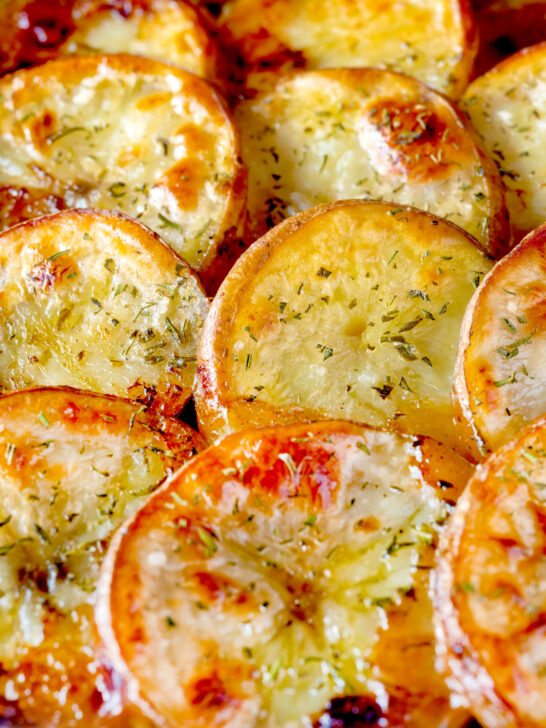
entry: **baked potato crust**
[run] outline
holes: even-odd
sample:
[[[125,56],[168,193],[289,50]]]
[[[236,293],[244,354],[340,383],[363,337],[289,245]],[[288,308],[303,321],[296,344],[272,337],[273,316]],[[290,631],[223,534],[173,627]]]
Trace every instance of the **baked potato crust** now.
[[[246,196],[246,175],[240,160],[239,140],[224,102],[212,86],[189,72],[160,62],[128,55],[59,58],[32,69],[20,70],[0,80],[0,93],[4,99],[0,112],[0,228],[4,228],[31,217],[71,207],[107,208],[125,212],[152,228],[193,267],[199,270],[204,283],[224,271],[227,263],[225,250],[235,245],[242,227]]]
[[[291,728],[322,719],[328,724],[328,701],[353,689],[345,717],[356,714],[357,696],[362,696],[362,721],[367,700],[368,724],[411,726],[461,725],[466,714],[450,709],[432,663],[431,620],[427,587],[437,533],[473,468],[466,461],[431,440],[382,432],[343,421],[245,431],[226,437],[177,473],[117,535],[102,568],[96,619],[107,654],[124,679],[128,693],[162,726],[259,726]],[[319,660],[338,660],[337,679],[331,683]],[[390,567],[374,574],[382,551]],[[386,598],[392,573],[399,595]],[[407,670],[407,654],[412,654],[412,671]],[[425,514],[414,523],[416,511]],[[331,647],[338,657],[326,656]],[[382,626],[374,619],[384,615]]]
[[[462,325],[454,379],[454,398],[464,421],[471,427],[484,452],[494,450],[518,434],[520,429],[546,411],[544,371],[545,340],[544,321],[544,303],[546,299],[546,287],[544,282],[546,247],[546,225],[529,234],[510,254],[499,261],[483,281],[468,307]]]
[[[241,130],[243,157],[249,171],[248,200],[250,238],[255,239],[286,217],[316,204],[351,198],[382,199],[414,206],[449,220],[473,235],[495,258],[507,252],[510,242],[510,229],[504,197],[504,188],[496,165],[488,156],[467,118],[444,97],[412,78],[389,70],[353,68],[295,73],[279,80],[270,89],[238,104],[233,115]]]
[[[240,72],[248,90],[268,85],[275,74],[298,68],[316,69],[386,65],[414,76],[428,85],[454,98],[458,98],[464,90],[471,74],[477,45],[473,13],[467,0],[427,0],[423,2],[386,0],[362,0],[357,3],[347,0],[232,0],[223,4],[219,22],[220,40],[235,57],[234,70]]]
[[[479,468],[461,497],[441,538],[435,578],[434,599],[438,655],[448,675],[449,687],[464,700],[471,711],[488,728],[543,728],[546,724],[546,675],[544,670],[546,597],[544,556],[546,544],[544,485],[545,471],[546,419],[541,417],[493,454]]]
[[[542,140],[541,116],[546,112],[546,42],[522,50],[500,63],[468,86],[461,101],[462,107],[469,115],[474,127],[482,138],[488,153],[497,162],[506,190],[505,198],[511,221],[513,239],[517,243],[527,234],[543,223],[546,217],[546,193],[542,183],[546,173],[546,154]]]
[[[208,309],[208,301],[195,274],[174,251],[143,225],[115,211],[71,210],[23,223],[0,234],[0,268],[2,275],[0,286],[0,388],[4,391],[39,385],[67,385],[130,398],[155,407],[167,414],[178,414],[190,397],[195,373],[198,341]]]
[[[206,12],[180,0],[57,0],[53,3],[42,0],[5,0],[0,7],[0,73],[7,73],[23,67],[51,60],[60,55],[99,53],[128,53],[149,57],[160,61],[173,63],[212,81],[217,81],[223,65],[217,46],[210,33],[212,23]]]
[[[108,668],[101,671],[92,618],[95,582],[106,545],[116,527],[156,489],[165,477],[204,447],[201,437],[184,424],[168,419],[128,401],[64,388],[42,388],[17,392],[0,397],[0,524],[0,571],[2,586],[0,609],[0,721],[3,725],[57,728],[143,728],[149,724],[124,708],[117,679]]]
[[[249,248],[229,274],[211,306],[200,343],[195,401],[201,429],[208,440],[245,427],[335,417],[427,434],[471,454],[472,440],[461,437],[453,421],[454,412],[450,400],[457,342],[464,310],[483,274],[491,268],[487,257],[464,232],[446,222],[410,208],[368,201],[342,201],[310,209],[284,221]]]

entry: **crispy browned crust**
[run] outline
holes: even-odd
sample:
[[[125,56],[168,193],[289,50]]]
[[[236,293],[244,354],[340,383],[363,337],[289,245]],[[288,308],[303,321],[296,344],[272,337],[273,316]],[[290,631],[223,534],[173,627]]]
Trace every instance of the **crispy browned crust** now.
[[[543,403],[545,396],[542,375],[542,350],[544,334],[544,304],[546,293],[543,279],[546,244],[546,224],[528,235],[507,255],[500,261],[486,277],[467,308],[462,326],[454,378],[454,401],[458,410],[462,426],[473,433],[483,453],[495,450],[516,435],[520,429],[538,416],[546,408]]]
[[[463,699],[479,721],[490,728],[542,728],[545,724],[545,679],[543,670],[545,613],[543,564],[546,539],[543,482],[545,478],[544,456],[546,440],[546,421],[543,416],[527,427],[515,438],[495,452],[478,470],[461,497],[441,539],[434,586],[434,599],[438,653],[452,690]]]
[[[213,82],[219,81],[224,69],[218,48],[211,34],[212,20],[205,8],[197,8],[182,0],[57,0],[53,3],[42,0],[5,0],[0,10],[0,74],[11,72],[23,67],[39,64],[67,54],[87,55],[93,50],[86,44],[87,34],[101,22],[118,25],[115,43],[109,34],[107,48],[95,45],[95,52],[131,52],[134,43],[132,23],[141,23],[138,35],[139,54],[163,61],[175,63]],[[167,32],[162,25],[167,22],[176,24],[171,30],[170,44],[160,52],[153,36],[157,30]],[[123,36],[123,21],[128,27]],[[93,38],[97,42],[96,30]]]
[[[333,416],[328,408],[322,403],[318,392],[315,406],[299,406],[295,398],[286,408],[268,402],[266,391],[265,397],[242,397],[232,393],[236,383],[232,381],[229,372],[229,353],[230,339],[243,297],[251,284],[267,267],[267,262],[271,255],[308,222],[332,210],[362,206],[370,210],[370,214],[391,219],[393,212],[403,215],[406,210],[413,215],[425,215],[408,207],[401,208],[389,203],[379,203],[371,201],[351,200],[320,205],[285,220],[253,244],[232,270],[214,300],[200,341],[195,399],[200,429],[209,442],[221,435],[251,426],[266,426],[270,424],[285,424],[296,421],[309,421]],[[472,439],[457,436],[457,443],[453,443],[449,431],[435,433],[436,438],[450,443],[471,457],[479,457],[479,453]],[[424,423],[422,416],[420,422],[412,421],[412,432],[432,423]],[[406,430],[403,419],[398,422],[395,417],[388,425]],[[463,232],[449,223],[441,222],[451,228],[460,236]],[[339,322],[342,328],[346,323]]]
[[[305,69],[374,66],[384,65],[395,68],[411,75],[453,98],[458,98],[464,90],[472,73],[477,46],[477,37],[474,17],[469,0],[442,0],[443,13],[435,14],[439,3],[425,3],[364,0],[356,6],[348,0],[330,0],[317,3],[310,0],[231,0],[223,4],[219,22],[219,38],[231,62],[233,75],[244,87],[248,95],[271,84],[277,75],[297,69]],[[393,43],[400,36],[400,44]]]
[[[247,577],[222,572],[222,544],[244,528],[251,510],[259,523],[234,558],[252,559],[255,538],[265,543],[288,528],[287,523],[306,521],[322,530],[325,515],[330,523],[346,518],[347,508],[339,507],[345,497],[346,477],[358,453],[369,449],[368,459],[389,451],[420,475],[417,487],[428,489],[430,498],[453,504],[472,469],[468,463],[433,441],[380,432],[350,423],[332,421],[242,432],[224,438],[176,474],[117,535],[103,565],[96,619],[106,653],[125,682],[129,696],[164,726],[256,725],[261,677],[252,660],[251,652],[234,648],[230,631],[222,641],[222,625],[235,617],[249,625],[259,612],[267,612],[268,603],[258,606],[269,580],[282,582],[284,570],[292,570],[292,547],[286,546],[286,561],[278,555],[274,571],[253,590],[245,587]],[[413,589],[395,605],[386,608],[386,622],[368,659],[390,700],[379,700],[365,690],[324,705],[323,720],[361,717],[366,725],[420,726],[425,718],[428,726],[460,726],[466,719],[466,712],[448,709],[433,664],[430,638],[426,638],[428,566],[432,564],[435,538],[423,548]],[[143,534],[153,532],[158,576],[165,562],[181,576],[178,586],[187,591],[187,621],[181,622],[186,596],[159,581],[150,605],[145,595],[153,575]],[[305,620],[304,612],[321,593],[299,583],[295,564],[292,598],[296,599],[292,621]],[[209,626],[194,627],[190,605],[193,596],[199,599],[199,615],[211,610]],[[310,531],[306,557],[312,567],[314,550],[329,547],[328,535],[316,540]],[[364,522],[359,520],[356,529],[378,529],[379,521],[368,511]],[[331,542],[339,549],[352,530],[347,523]],[[182,543],[173,558],[170,542],[174,523]],[[169,634],[177,647],[164,663],[165,639]],[[412,670],[408,672],[405,654],[412,653]],[[231,508],[234,487],[237,492],[237,505]],[[361,476],[374,479],[373,467]],[[194,647],[204,655],[196,661]],[[159,615],[150,622],[147,614]]]
[[[57,584],[69,577],[92,579],[92,573],[72,573],[66,550],[72,544],[77,547],[73,524],[77,522],[78,513],[64,512],[66,533],[62,538],[50,525],[53,517],[48,511],[59,506],[47,501],[34,508],[34,517],[43,525],[44,554],[36,547],[20,558],[19,584],[33,599],[46,604],[41,610],[28,612],[29,629],[35,619],[41,620],[43,634],[41,639],[27,644],[20,634],[7,661],[5,642],[11,635],[2,635],[0,666],[0,723],[10,726],[43,726],[49,728],[65,728],[69,725],[85,728],[146,728],[148,722],[141,722],[133,708],[124,708],[118,680],[108,667],[100,668],[89,600],[75,604],[67,615],[57,606],[55,581],[47,581],[55,562],[58,570]],[[153,452],[155,473],[163,477],[177,469],[203,447],[202,438],[187,426],[128,401],[67,388],[37,388],[0,396],[1,483],[2,503],[13,503],[13,490],[18,488],[36,503],[47,493],[58,494],[51,500],[61,503],[75,490],[85,493],[86,484],[80,480],[86,467],[93,478],[101,477],[93,467],[103,468],[88,450],[100,450],[104,463],[104,452],[112,447],[112,459],[139,457],[139,453]],[[113,513],[110,530],[102,528],[100,542],[87,544],[100,553],[122,518],[132,513],[156,486],[143,471],[124,485],[136,491],[123,506],[125,512]],[[33,516],[19,512],[15,507],[1,533],[3,568],[20,546],[10,550],[9,539],[26,534],[25,521]],[[80,525],[84,532],[93,533],[99,527],[92,517]],[[56,448],[63,448],[63,479]],[[55,540],[53,546],[46,541],[48,531]],[[62,480],[55,486],[55,469]],[[121,472],[106,473],[115,480]],[[3,610],[2,623],[7,618]]]
[[[493,257],[499,258],[511,248],[511,233],[502,180],[496,165],[485,151],[483,143],[465,115],[446,98],[414,79],[391,70],[372,68],[345,68],[292,73],[279,79],[268,89],[236,105],[234,114],[241,130],[244,160],[249,170],[248,215],[249,220],[247,237],[252,241],[286,217],[310,206],[339,199],[358,198],[387,200],[411,205],[454,222],[479,241]],[[338,166],[336,156],[343,159]]]
[[[27,221],[0,234],[0,259],[4,274],[0,290],[0,309],[4,325],[4,343],[0,358],[3,363],[0,386],[3,391],[34,385],[63,384],[126,397],[171,415],[177,414],[191,397],[198,340],[208,308],[208,301],[195,274],[183,260],[153,232],[140,223],[115,211],[70,210],[55,215]],[[154,300],[154,308],[164,308],[164,318],[155,322],[141,315]],[[48,371],[48,357],[53,354],[64,373]],[[161,353],[151,360],[145,348],[161,343]],[[94,336],[102,343],[98,348],[90,338]],[[129,374],[136,363],[138,371]],[[94,363],[86,364],[90,355]]]
[[[153,229],[191,265],[202,273],[204,283],[212,289],[229,269],[243,230],[246,196],[246,171],[240,159],[240,142],[225,101],[212,85],[185,70],[147,58],[120,54],[61,58],[34,68],[17,71],[0,79],[0,91],[4,98],[4,156],[19,155],[27,181],[21,185],[18,178],[5,174],[0,177],[0,225],[4,228],[30,218],[71,207],[93,207],[119,210],[139,219]],[[117,103],[126,104],[127,114],[145,115],[144,122],[131,126],[131,131],[140,130],[119,142],[118,156],[75,171],[69,134],[77,130],[81,144],[73,146],[76,152],[93,156],[95,133],[118,134],[123,122],[120,114],[101,127],[100,119],[85,117],[87,105],[71,105],[71,94],[82,92],[97,101],[105,84],[110,84],[113,96],[120,94]],[[57,104],[62,111],[80,115],[72,128],[56,116]],[[149,84],[147,96],[138,90],[140,84]],[[166,117],[168,126],[165,139],[160,132]],[[158,131],[151,144],[150,136],[156,127]],[[14,137],[7,130],[15,125]],[[203,116],[200,124],[192,120]],[[62,160],[69,159],[65,170]],[[30,105],[33,111],[23,112]]]

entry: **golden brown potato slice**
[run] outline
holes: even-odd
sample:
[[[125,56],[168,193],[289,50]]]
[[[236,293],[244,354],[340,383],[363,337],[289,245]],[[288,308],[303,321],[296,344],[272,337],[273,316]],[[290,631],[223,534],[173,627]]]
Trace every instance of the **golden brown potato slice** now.
[[[198,456],[145,505],[112,544],[100,579],[96,619],[106,651],[125,680],[128,693],[165,728],[221,725],[230,728],[295,728],[342,725],[435,727],[460,725],[463,715],[450,709],[445,688],[434,668],[432,614],[427,590],[437,537],[455,499],[473,470],[461,457],[426,438],[418,439],[338,421],[248,431],[232,435]]]
[[[239,62],[249,89],[267,81],[263,72],[288,70],[292,68],[331,68],[388,65],[417,78],[433,88],[457,99],[464,90],[472,70],[476,47],[473,15],[466,0],[309,0],[231,0],[223,4],[219,22],[220,36],[226,46],[232,50]]]
[[[442,539],[435,583],[435,601],[439,652],[448,671],[450,687],[466,701],[472,711],[487,728],[544,728],[546,724],[546,525],[546,418],[540,418],[491,456],[473,478],[459,501]]]
[[[52,59],[59,55],[99,53],[130,53],[176,64],[210,80],[217,80],[220,65],[218,49],[207,31],[206,19],[184,0],[54,0],[4,0],[0,5],[0,74]]]
[[[546,149],[543,138],[541,117],[546,114],[546,43],[519,52],[473,82],[468,88],[463,99],[463,107],[468,112],[475,127],[483,138],[488,152],[497,161],[506,189],[506,200],[511,219],[514,237],[517,242],[526,234],[543,223],[546,218],[546,188],[543,183],[546,176]]]
[[[117,213],[75,209],[24,223],[0,234],[0,391],[33,386],[53,386],[66,385],[140,400],[170,414],[178,413],[190,397],[196,368],[197,345],[209,304],[196,276],[176,254],[144,226]]]
[[[483,451],[494,450],[517,434],[522,427],[546,412],[546,322],[545,318],[546,298],[546,225],[529,235],[507,256],[498,263],[480,286],[466,312],[461,332],[454,384],[454,392],[464,420],[472,428]]]
[[[229,274],[212,305],[200,343],[196,403],[203,430],[209,438],[254,425],[331,417],[358,421],[380,426],[391,425],[410,433],[419,432],[464,448],[455,425],[451,394],[454,363],[463,313],[482,276],[492,267],[488,258],[462,230],[420,211],[379,202],[351,201],[317,207],[283,222],[251,247]]]
[[[476,15],[479,39],[479,51],[476,60],[476,71],[479,76],[501,61],[520,50],[524,48],[546,40],[546,2],[542,0],[490,0],[481,6]]]
[[[122,520],[135,511],[171,471],[178,468],[202,447],[201,438],[186,425],[149,413],[134,403],[66,389],[37,389],[0,396],[0,720],[42,728],[103,728],[127,726],[127,714],[109,717],[109,711],[120,714],[119,682],[98,669],[97,643],[91,623],[98,570],[109,539]]]
[[[97,56],[54,60],[35,69],[18,71],[0,81],[2,100],[0,111],[0,227],[5,227],[26,218],[68,207],[89,207],[121,210],[150,226],[194,267],[210,277],[224,263],[220,250],[236,237],[245,206],[245,177],[239,158],[239,141],[222,102],[211,86],[190,73],[148,59],[126,56]]]
[[[391,71],[372,69],[338,69],[298,73],[288,79],[281,79],[274,88],[238,105],[236,116],[242,136],[243,158],[249,170],[248,200],[251,237],[256,238],[285,217],[314,205],[339,199],[360,198],[384,199],[411,205],[432,212],[457,224],[475,237],[495,256],[505,254],[509,243],[510,232],[502,182],[495,164],[484,154],[475,134],[463,116],[442,96],[413,79]]]

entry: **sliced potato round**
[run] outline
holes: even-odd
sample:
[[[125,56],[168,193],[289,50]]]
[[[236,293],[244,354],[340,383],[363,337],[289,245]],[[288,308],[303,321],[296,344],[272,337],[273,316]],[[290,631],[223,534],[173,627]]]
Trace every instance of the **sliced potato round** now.
[[[546,515],[546,418],[540,418],[489,458],[476,473],[461,498],[442,538],[435,583],[435,602],[439,652],[450,675],[449,686],[468,702],[470,709],[487,728],[544,728],[546,724]]]
[[[472,427],[483,451],[494,450],[517,434],[522,427],[546,412],[546,372],[543,367],[546,356],[546,327],[544,313],[546,305],[546,224],[524,239],[513,251],[499,262],[485,279],[468,307],[463,323],[454,380],[454,393],[464,421]]]
[[[511,55],[524,48],[546,40],[546,2],[542,0],[490,0],[483,3],[476,13],[479,39],[479,51],[476,60],[476,73],[480,75]]]
[[[202,445],[201,438],[184,424],[150,413],[131,402],[71,390],[50,388],[17,392],[0,398],[0,722],[51,728],[126,726],[126,715],[108,719],[108,709],[121,712],[119,686],[98,669],[97,641],[94,634],[92,616],[98,570],[111,535],[124,518],[135,511],[168,474],[188,460]]]
[[[236,237],[245,206],[245,176],[239,160],[239,142],[223,103],[210,85],[190,73],[152,60],[128,56],[94,56],[55,60],[34,69],[17,71],[0,82],[3,101],[0,111],[0,226],[5,227],[30,217],[68,207],[87,207],[117,209],[133,216],[154,230],[195,268],[212,276],[213,268],[224,264],[220,249]]]
[[[4,391],[37,385],[52,386],[66,385],[126,397],[150,404],[168,414],[178,413],[190,397],[196,368],[197,345],[208,308],[208,301],[195,275],[175,253],[144,226],[117,213],[86,210],[71,210],[22,224],[0,234],[0,389]]]
[[[482,150],[471,127],[447,99],[413,79],[391,71],[372,69],[337,69],[314,72],[302,72],[279,81],[274,88],[238,105],[236,116],[242,136],[243,158],[249,170],[248,201],[251,236],[256,238],[285,217],[314,205],[339,199],[360,198],[384,199],[416,206],[454,222],[478,239],[493,255],[500,256],[506,252],[511,238],[502,182],[496,166]]]
[[[183,0],[57,0],[53,3],[46,0],[4,0],[0,8],[0,73],[46,61],[65,54],[114,53],[130,53],[176,64],[210,80],[217,80],[219,65],[219,53],[199,13]]]
[[[352,0],[231,0],[223,4],[219,27],[222,41],[238,55],[248,87],[260,85],[263,72],[302,67],[313,69],[388,65],[417,78],[433,88],[456,98],[465,90],[472,69],[476,48],[473,16],[467,0],[360,0],[357,4]]]
[[[455,425],[451,393],[454,364],[463,312],[482,276],[492,267],[487,257],[462,230],[421,211],[379,202],[347,201],[317,207],[286,220],[253,245],[230,272],[213,303],[203,331],[200,347],[196,396],[197,409],[203,431],[211,438],[246,426],[331,417],[353,420],[380,426],[390,425],[411,433],[422,433],[465,449]]]
[[[125,681],[128,692],[161,726],[190,728],[213,725],[242,728],[298,728],[313,725],[460,726],[461,713],[451,711],[445,688],[434,668],[432,612],[427,589],[437,536],[473,467],[453,452],[426,438],[415,439],[340,421],[248,431],[232,435],[195,458],[141,509],[129,525],[120,530],[107,557],[99,583],[96,619],[106,651]]]
[[[483,138],[487,150],[498,164],[506,189],[506,201],[510,215],[514,238],[517,242],[525,235],[543,223],[546,218],[546,188],[543,184],[546,174],[546,147],[543,140],[541,117],[546,113],[546,42],[519,52],[473,82],[468,88],[463,98],[463,107],[469,114],[473,124]]]

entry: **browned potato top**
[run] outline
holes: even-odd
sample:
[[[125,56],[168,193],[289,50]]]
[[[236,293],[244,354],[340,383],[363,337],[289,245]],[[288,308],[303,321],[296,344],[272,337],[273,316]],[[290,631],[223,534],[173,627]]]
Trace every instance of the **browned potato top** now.
[[[435,585],[435,602],[440,643],[438,653],[450,675],[449,686],[465,700],[470,709],[487,728],[545,728],[546,719],[546,418],[540,418],[500,449],[482,465],[459,500],[442,538]]]
[[[120,709],[119,681],[99,669],[92,615],[98,570],[111,534],[161,483],[165,476],[185,463],[203,445],[200,437],[186,426],[151,413],[139,406],[122,400],[65,389],[37,389],[0,396],[0,580],[2,587],[0,606],[0,723],[58,728],[137,728]]]
[[[234,112],[242,135],[243,158],[249,170],[248,200],[250,237],[255,238],[286,217],[316,204],[351,198],[383,199],[413,205],[456,223],[476,238],[495,256],[504,255],[511,240],[502,184],[496,165],[489,159],[465,117],[446,99],[414,79],[391,71],[375,69],[336,69],[311,72],[300,72],[279,81],[269,90],[239,104]]]
[[[245,206],[245,175],[239,159],[239,143],[224,104],[212,87],[191,73],[148,59],[119,55],[68,58],[52,61],[33,69],[18,71],[0,80],[3,102],[0,108],[0,224],[2,228],[28,218],[69,207],[89,207],[121,210],[151,227],[193,267],[208,275],[221,263],[220,249],[237,236]]]
[[[208,301],[195,274],[173,251],[144,226],[117,213],[85,210],[74,210],[26,222],[0,234],[0,385],[2,391],[40,385],[66,385],[126,397],[150,404],[168,414],[177,414],[190,397],[196,368],[197,345],[208,309]]]
[[[333,68],[388,65],[415,77],[432,87],[455,98],[460,96],[468,82],[476,50],[473,15],[466,0],[330,0],[230,0],[223,5],[219,21],[221,38],[237,57],[248,88],[269,82],[260,76],[272,71],[285,71],[292,68]]]
[[[442,680],[434,668],[431,608],[427,591],[436,541],[454,501],[473,469],[467,462],[431,440],[402,436],[340,421],[249,431],[232,435],[195,458],[141,509],[131,523],[118,534],[105,561],[99,588],[97,621],[106,652],[125,679],[128,692],[164,728],[200,728],[217,725],[227,728],[302,728],[312,725],[359,725],[440,728],[460,726],[466,715],[450,708]]]
[[[472,294],[492,265],[486,255],[462,230],[420,211],[388,203],[348,201],[319,206],[286,220],[250,247],[226,278],[206,320],[200,345],[196,396],[197,408],[203,430],[209,438],[254,425],[333,417],[397,428],[410,433],[421,432],[466,451],[469,444],[460,440],[451,399],[452,379],[462,317]]]
[[[0,74],[17,68],[50,60],[60,55],[99,53],[131,53],[177,64],[205,78],[217,80],[220,67],[218,50],[200,13],[184,0],[52,0],[4,0],[0,5]]]

